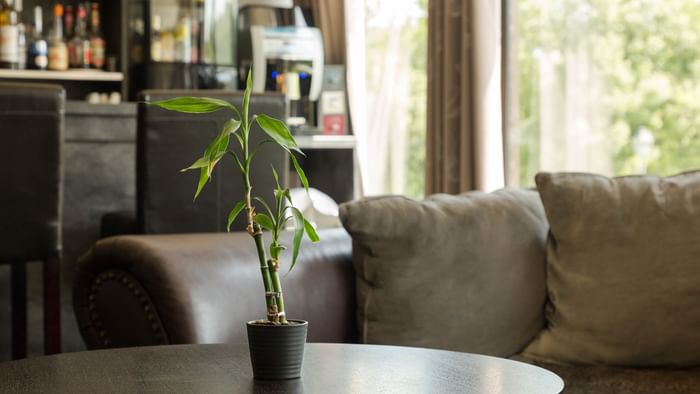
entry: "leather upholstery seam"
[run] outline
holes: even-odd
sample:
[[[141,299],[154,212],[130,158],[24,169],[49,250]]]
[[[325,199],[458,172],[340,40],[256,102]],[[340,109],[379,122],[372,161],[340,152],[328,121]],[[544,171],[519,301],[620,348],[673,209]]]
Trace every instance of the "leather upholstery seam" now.
[[[98,313],[96,304],[97,294],[102,286],[106,283],[111,282],[115,282],[124,286],[140,303],[148,321],[149,321],[154,341],[160,345],[168,344],[167,335],[161,321],[158,317],[154,304],[141,285],[126,272],[115,270],[107,270],[98,274],[92,282],[88,298],[88,317],[93,326],[97,331],[99,339],[102,345],[107,347],[112,345],[112,341]]]

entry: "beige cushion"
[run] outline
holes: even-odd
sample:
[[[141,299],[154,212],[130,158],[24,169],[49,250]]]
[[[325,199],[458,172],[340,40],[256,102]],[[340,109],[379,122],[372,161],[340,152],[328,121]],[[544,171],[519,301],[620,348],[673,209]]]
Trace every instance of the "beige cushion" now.
[[[539,174],[536,178],[551,228],[548,250],[547,280],[548,292],[547,319],[548,327],[523,353],[527,357],[546,362],[631,366],[696,365],[700,363],[700,171],[665,178],[634,176],[611,179],[603,176],[583,174]]]
[[[541,329],[544,321],[543,310],[545,298],[545,245],[547,226],[538,194],[534,191],[516,190],[502,190],[491,194],[471,193],[459,196],[437,195],[421,202],[398,196],[372,198],[341,205],[340,214],[344,226],[353,237],[357,282],[359,323],[363,342],[428,347],[506,356],[519,352]]]

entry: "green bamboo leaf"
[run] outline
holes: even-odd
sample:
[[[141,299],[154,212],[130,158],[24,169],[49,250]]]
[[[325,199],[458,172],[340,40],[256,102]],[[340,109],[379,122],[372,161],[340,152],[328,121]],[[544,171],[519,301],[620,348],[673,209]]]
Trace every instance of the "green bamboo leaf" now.
[[[227,231],[230,231],[230,227],[233,222],[240,213],[245,207],[246,205],[245,201],[241,200],[234,207],[230,212],[227,219]]]
[[[270,231],[274,231],[275,226],[274,223],[273,219],[269,216],[263,213],[256,213],[254,220],[257,223],[262,227]]]
[[[221,160],[219,159],[223,156],[219,156],[217,157],[216,157],[211,161],[209,166],[207,167],[208,173],[208,175],[210,178],[213,173],[214,168],[218,163]]]
[[[304,172],[293,153],[290,153],[290,157],[291,159],[296,172],[302,184],[307,192],[308,192],[309,187],[308,180]]]
[[[251,152],[253,153],[250,153],[245,163],[245,168],[251,169],[250,168],[254,154],[256,152]]]
[[[304,225],[305,231],[310,240],[315,243],[320,241],[320,239],[312,224],[309,222],[304,218]]]
[[[212,141],[205,152],[205,158],[207,155],[213,160],[220,158],[225,154],[228,149],[230,142],[230,135],[236,132],[242,123],[235,119],[230,119],[225,122],[220,132]]]
[[[285,189],[283,194],[285,198],[286,198],[289,203],[290,206],[293,206],[293,204],[290,191],[289,189]]]
[[[230,140],[230,135],[232,134],[239,140],[239,144],[242,146],[243,142],[241,136],[237,132],[240,128],[242,123],[239,119],[231,118],[225,122],[220,132],[217,136],[214,141],[221,141],[226,139],[225,149],[223,146],[219,147],[221,151],[221,149],[225,150],[228,149],[228,144]]]
[[[277,190],[281,190],[281,187],[279,181],[279,177],[277,172],[275,168],[271,164],[271,167],[274,179],[276,183],[276,186]]]
[[[276,202],[276,206],[281,215],[284,196],[284,191],[279,188],[274,190],[274,194]]]
[[[241,161],[236,153],[231,150],[228,150],[228,152],[234,159],[241,173],[245,173],[245,170]]]
[[[248,72],[246,83],[246,88],[244,94],[242,105],[242,109],[243,113],[242,119],[245,126],[244,130],[247,132],[248,130],[249,106],[250,98],[252,90],[252,67]]]
[[[274,192],[275,196],[275,203],[276,213],[275,218],[279,219],[279,218],[283,217],[283,214],[286,208],[283,203],[283,198],[281,193],[283,193],[282,189],[277,188]],[[277,231],[281,231],[281,223],[277,222],[278,226]]]
[[[225,122],[221,132],[220,135],[227,134],[232,134],[236,132],[240,127],[241,125],[241,121],[234,118],[232,118]]]
[[[216,148],[212,153],[209,159],[209,163],[207,167],[203,167],[202,169],[206,168],[207,172],[207,177],[210,178],[213,173],[213,171],[215,167],[226,152],[224,151],[220,151],[218,147],[216,147]],[[226,145],[228,145],[228,141],[226,141]],[[223,145],[223,143],[220,144]]]
[[[274,215],[269,205],[261,198],[256,196],[257,197],[253,197],[253,199],[259,202],[266,210],[268,214],[272,217],[274,216]]]
[[[214,153],[218,144],[218,136],[212,140],[206,148],[202,157],[205,158],[209,160],[214,156]]]
[[[269,136],[279,145],[288,151],[292,150],[303,154],[295,140],[284,122],[266,115],[262,114],[260,115],[256,115],[255,120],[265,133]]]
[[[270,245],[270,253],[272,258],[274,259],[278,259],[280,255],[281,252],[287,248],[285,246],[278,243],[272,242]]]
[[[234,135],[237,139],[240,147],[242,148],[240,149],[244,149],[244,146],[245,144],[243,139],[239,133],[234,133]]]
[[[210,174],[208,170],[208,167],[204,167],[200,168],[200,175],[196,192],[193,201],[196,200],[200,193],[203,189],[210,177]]]
[[[230,135],[225,135],[215,141],[215,146],[211,154],[212,160],[216,160],[221,158],[228,150],[230,139]]]
[[[235,113],[237,110],[231,104],[224,100],[205,97],[180,97],[176,98],[152,102],[148,102],[147,104],[157,106],[161,108],[173,111],[185,113],[211,113],[225,108],[232,109]]]
[[[207,147],[202,157],[198,159],[190,166],[181,170],[183,172],[188,170],[206,167],[208,168],[208,175],[210,175],[215,165],[227,151],[230,141],[230,134],[234,133],[240,126],[241,122],[235,119],[231,119],[226,122],[218,135]]]
[[[202,156],[193,163],[190,167],[182,169],[181,172],[187,171],[187,170],[206,167],[208,168],[210,165],[212,160],[215,159],[215,155],[213,154],[218,144],[215,138],[207,147],[204,152]]]
[[[189,170],[196,169],[204,167],[206,167],[209,165],[210,161],[208,158],[202,157],[198,159],[193,163],[193,164],[186,168],[179,170],[182,172],[188,171]]]
[[[294,217],[295,227],[294,232],[292,252],[292,261],[289,270],[290,271],[294,268],[299,253],[299,249],[304,232],[304,218],[302,213],[297,208],[293,207],[291,209]]]

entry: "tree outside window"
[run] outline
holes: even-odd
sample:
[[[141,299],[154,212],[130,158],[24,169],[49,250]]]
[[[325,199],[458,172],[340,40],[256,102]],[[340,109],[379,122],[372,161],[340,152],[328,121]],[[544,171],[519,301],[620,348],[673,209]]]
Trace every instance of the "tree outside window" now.
[[[668,175],[700,167],[700,35],[700,2],[692,0],[515,0],[509,3],[510,26],[508,37],[510,58],[515,60],[516,78],[509,83],[509,102],[516,107],[509,112],[508,139],[517,145],[509,150],[509,184],[531,186],[538,171],[583,171],[614,175],[645,173]]]
[[[368,171],[364,176],[368,177],[366,194],[402,194],[421,199],[424,193],[424,178],[425,142],[427,102],[427,0],[365,0],[365,11],[367,104]]]

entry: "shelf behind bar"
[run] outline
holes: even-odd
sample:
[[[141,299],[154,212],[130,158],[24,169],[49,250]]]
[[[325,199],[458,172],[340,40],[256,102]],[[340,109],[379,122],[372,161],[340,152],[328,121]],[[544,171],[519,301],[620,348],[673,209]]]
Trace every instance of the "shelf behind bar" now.
[[[46,80],[61,80],[82,81],[105,82],[121,82],[124,78],[122,72],[110,72],[95,70],[87,70],[73,69],[65,71],[37,70],[22,70],[0,69],[0,79]]]
[[[354,149],[356,142],[354,135],[296,135],[294,137],[301,149]]]

